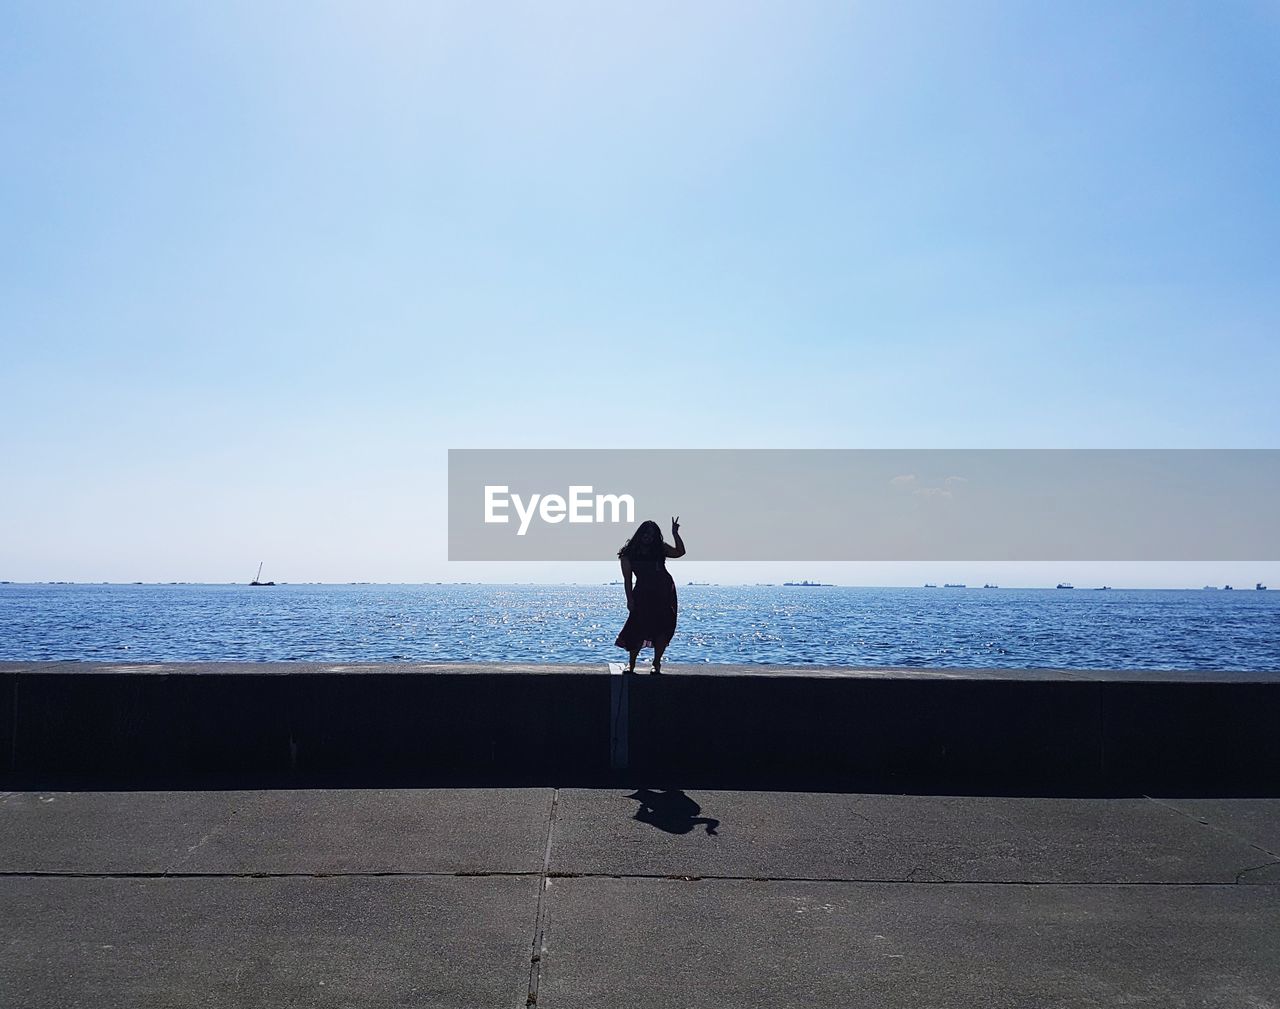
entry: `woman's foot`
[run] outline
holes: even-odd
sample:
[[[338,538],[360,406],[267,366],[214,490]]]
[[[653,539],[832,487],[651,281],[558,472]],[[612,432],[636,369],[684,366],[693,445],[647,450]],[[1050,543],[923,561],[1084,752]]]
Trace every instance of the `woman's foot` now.
[[[651,674],[660,674],[661,670],[661,664],[660,660],[654,659],[652,667]]]

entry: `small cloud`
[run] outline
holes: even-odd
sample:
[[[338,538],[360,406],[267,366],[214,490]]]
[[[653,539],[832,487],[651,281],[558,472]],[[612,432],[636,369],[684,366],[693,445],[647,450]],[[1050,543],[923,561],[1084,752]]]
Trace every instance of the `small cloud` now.
[[[943,487],[921,487],[913,491],[914,495],[930,498],[951,498],[952,494],[951,490]]]
[[[967,478],[960,476],[948,476],[943,482],[947,488],[970,482]]]
[[[890,482],[892,486],[899,487],[911,487],[915,482],[916,478],[914,474],[902,475],[893,477]]]

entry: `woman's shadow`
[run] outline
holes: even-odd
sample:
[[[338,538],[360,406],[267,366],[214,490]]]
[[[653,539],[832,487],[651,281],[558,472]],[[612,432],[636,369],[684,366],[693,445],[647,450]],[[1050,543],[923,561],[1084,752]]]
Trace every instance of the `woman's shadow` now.
[[[640,789],[626,797],[639,801],[640,806],[632,818],[652,825],[666,832],[676,834],[687,834],[699,825],[704,825],[707,835],[716,835],[720,823],[718,819],[700,816],[701,806],[679,789],[660,791],[648,789]]]

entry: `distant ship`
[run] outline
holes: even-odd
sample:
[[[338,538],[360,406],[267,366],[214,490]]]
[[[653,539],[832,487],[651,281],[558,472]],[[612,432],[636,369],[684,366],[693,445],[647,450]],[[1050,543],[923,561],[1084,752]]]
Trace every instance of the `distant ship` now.
[[[937,585],[932,583],[927,583],[923,586],[926,588],[937,588]]]
[[[985,589],[997,589],[1000,587],[997,585],[987,583],[982,586]]]
[[[250,582],[250,586],[258,586],[262,587],[275,585],[274,581],[261,582],[260,578],[264,562],[260,562],[260,565],[257,574],[254,579]]]
[[[1095,588],[1095,591],[1107,591],[1111,590],[1111,586],[1106,585]]]
[[[805,580],[798,582],[784,582],[783,587],[833,587],[829,584]]]
[[[1214,591],[1218,590],[1218,586],[1209,585],[1205,585],[1202,590],[1210,590]]]
[[[1075,587],[1069,583],[1058,583],[1056,586],[1057,589],[1072,589]]]
[[[1223,585],[1223,589],[1227,591],[1233,590],[1233,586],[1229,584]]]
[[[967,588],[964,583],[944,583],[944,588],[959,589]]]
[[[1260,582],[1255,583],[1255,590],[1260,591],[1265,591],[1267,588],[1267,586]]]

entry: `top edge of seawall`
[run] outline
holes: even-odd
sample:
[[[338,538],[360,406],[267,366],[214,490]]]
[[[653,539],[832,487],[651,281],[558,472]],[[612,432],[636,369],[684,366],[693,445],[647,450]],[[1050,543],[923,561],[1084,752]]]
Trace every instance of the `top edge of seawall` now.
[[[505,676],[610,675],[610,663],[562,664],[469,662],[463,663],[247,661],[114,662],[58,660],[54,661],[0,661],[0,675],[51,674],[84,675],[313,675],[501,675]],[[1233,682],[1280,683],[1280,671],[1176,670],[1081,670],[1048,668],[854,667],[808,665],[726,664],[671,664],[664,667],[663,677],[764,677],[1024,682]],[[646,665],[642,662],[636,676],[649,678]]]

